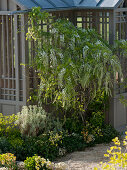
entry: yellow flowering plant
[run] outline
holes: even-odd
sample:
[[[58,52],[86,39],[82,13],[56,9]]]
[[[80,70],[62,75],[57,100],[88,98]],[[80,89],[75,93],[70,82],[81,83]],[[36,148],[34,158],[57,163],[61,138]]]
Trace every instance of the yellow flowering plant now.
[[[116,138],[112,140],[114,142],[114,146],[113,146],[109,148],[111,149],[107,150],[107,154],[104,154],[105,157],[109,158],[109,161],[106,163],[107,162],[103,163],[101,162],[98,166],[93,169],[96,170],[104,170],[102,169],[109,170],[115,170],[119,168],[126,169],[127,167],[127,152],[126,154],[127,146],[127,132],[125,132],[126,135],[123,141],[123,146],[125,150],[124,153],[122,150],[121,143],[119,139],[118,138],[117,136]]]
[[[65,170],[67,169],[67,165],[64,163],[54,163],[48,160],[48,158],[46,161],[46,159],[36,155],[35,155],[32,157],[27,158],[24,162],[25,164],[25,168],[29,170]]]
[[[58,143],[62,143],[62,136],[63,134],[61,130],[59,133],[55,133],[55,134],[52,132],[50,132],[50,135],[49,140],[51,143],[51,145],[55,145],[57,148],[58,144]]]
[[[4,133],[4,135],[8,133],[8,132],[16,127],[15,121],[17,120],[17,116],[13,114],[8,116],[4,116],[1,112],[0,115],[0,135],[3,135]]]
[[[1,154],[0,157],[0,165],[5,167],[10,170],[16,170],[17,169],[16,162],[16,158],[13,154],[9,153],[5,153],[7,154]]]

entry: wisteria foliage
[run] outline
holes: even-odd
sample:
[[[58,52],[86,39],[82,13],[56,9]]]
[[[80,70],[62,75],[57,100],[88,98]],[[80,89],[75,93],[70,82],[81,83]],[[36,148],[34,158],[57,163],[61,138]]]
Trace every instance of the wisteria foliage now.
[[[114,84],[116,73],[117,72],[122,76],[120,63],[118,58],[112,51],[108,43],[103,40],[94,30],[89,29],[87,30],[75,27],[72,23],[67,20],[63,19],[56,19],[46,12],[41,12],[39,8],[34,8],[29,15],[29,27],[27,35],[27,39],[33,39],[37,43],[36,56],[34,63],[39,73],[40,80],[39,90],[39,94],[44,100],[48,102],[50,97],[50,102],[60,105],[66,109],[70,108],[79,109],[83,114],[86,110],[88,105],[95,97],[98,90],[102,89],[107,93],[105,94],[111,95],[111,90]],[[47,24],[48,30],[41,26],[41,22]]]

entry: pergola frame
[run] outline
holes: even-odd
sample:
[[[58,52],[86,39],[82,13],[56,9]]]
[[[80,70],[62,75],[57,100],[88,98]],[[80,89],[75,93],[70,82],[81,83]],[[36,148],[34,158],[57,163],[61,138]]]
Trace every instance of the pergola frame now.
[[[28,104],[27,100],[29,99],[31,89],[35,87],[37,83],[34,79],[36,72],[29,70],[27,66],[31,60],[35,57],[34,47],[36,43],[34,41],[28,42],[26,39],[26,35],[28,24],[28,14],[25,8],[20,6],[16,4],[12,1],[7,1],[2,0],[0,5],[0,68],[0,112],[5,114],[9,114],[16,113],[21,110],[22,106]],[[100,34],[101,34],[103,39],[107,40],[110,44],[114,44],[114,40],[127,39],[127,8],[123,7],[123,3],[116,8],[78,8],[55,10],[48,11],[58,18],[66,18],[70,20],[75,26],[87,29],[87,28],[94,29]],[[119,126],[123,124],[127,123],[127,117],[126,110],[119,102],[119,97],[123,92],[126,97],[126,89],[120,87],[117,91],[117,96],[115,89],[114,97],[111,101],[111,105],[109,113],[107,117],[108,121],[115,127]],[[125,77],[127,77],[126,73],[127,71],[126,64],[127,62],[125,58],[120,58],[122,66]],[[118,113],[123,110],[122,116]],[[47,25],[42,23],[42,27]],[[48,32],[48,25],[47,30]]]

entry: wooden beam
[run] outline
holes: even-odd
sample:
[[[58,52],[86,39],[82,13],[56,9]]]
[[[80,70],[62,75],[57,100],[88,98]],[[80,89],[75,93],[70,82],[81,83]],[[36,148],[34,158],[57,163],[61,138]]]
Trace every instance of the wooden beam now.
[[[9,105],[7,104],[11,105],[10,104],[15,106],[16,102],[14,101],[8,100],[4,100],[0,99],[0,104],[4,104]],[[20,105],[18,106],[23,106],[24,103],[21,101],[20,100],[18,104]],[[19,111],[18,110],[18,112],[19,112]]]
[[[127,12],[127,8],[118,8],[113,11],[118,12],[125,12],[123,11]]]
[[[0,15],[11,15],[12,11],[0,11]]]

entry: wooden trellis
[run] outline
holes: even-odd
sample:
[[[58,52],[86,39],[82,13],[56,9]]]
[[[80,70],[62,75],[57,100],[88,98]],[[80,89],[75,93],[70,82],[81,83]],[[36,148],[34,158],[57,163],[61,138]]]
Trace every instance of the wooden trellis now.
[[[13,20],[14,20],[13,16],[9,16],[3,15],[1,16],[0,17],[0,38],[1,42],[0,47],[0,51],[1,55],[0,60],[0,66],[1,64],[0,71],[1,78],[0,80],[1,88],[0,99],[7,100],[16,100],[16,92],[15,68],[14,48],[14,29]]]
[[[26,39],[25,41],[25,31],[20,29],[24,28],[25,20],[25,15],[19,16],[21,15],[1,15],[0,18],[0,69],[0,106],[1,104],[0,111],[3,112],[14,113],[19,111],[21,106],[26,104],[26,98],[27,92],[29,88],[25,87],[27,86],[26,73],[26,69],[23,64],[25,64],[27,60],[25,57],[28,51]]]

